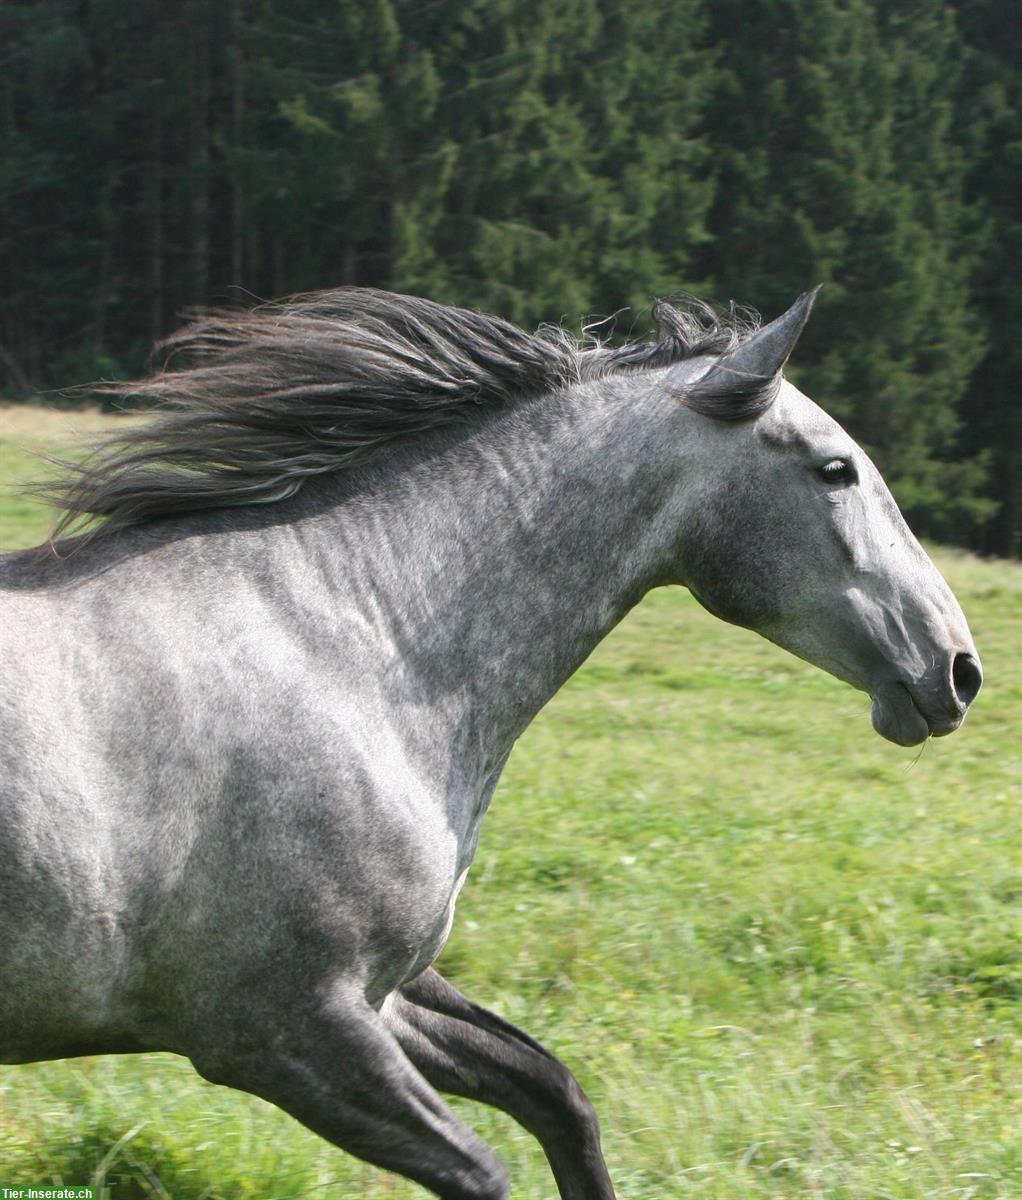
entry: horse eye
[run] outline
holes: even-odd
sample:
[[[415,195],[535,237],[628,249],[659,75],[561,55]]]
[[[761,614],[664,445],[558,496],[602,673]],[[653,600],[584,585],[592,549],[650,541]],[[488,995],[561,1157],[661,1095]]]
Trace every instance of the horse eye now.
[[[832,484],[841,483],[853,483],[857,481],[857,473],[852,463],[843,459],[834,459],[820,467],[817,472],[824,482]]]

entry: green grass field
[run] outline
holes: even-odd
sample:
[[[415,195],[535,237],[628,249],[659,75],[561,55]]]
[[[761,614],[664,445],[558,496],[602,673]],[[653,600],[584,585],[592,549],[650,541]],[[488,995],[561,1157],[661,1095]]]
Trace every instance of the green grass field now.
[[[1022,1199],[1022,833],[1020,829],[1022,643],[1019,567],[941,550],[934,555],[969,615],[988,680],[963,731],[918,750],[900,750],[871,732],[868,699],[747,633],[713,620],[682,589],[654,593],[627,619],[549,705],[517,748],[495,800],[441,968],[468,994],[528,1029],[574,1067],[600,1111],[608,1159],[621,1199],[786,1197],[867,1200]],[[333,1150],[269,1105],[201,1082],[183,1059],[150,1054],[0,1069],[0,1185],[106,1182],[113,1199],[410,1198],[427,1194]],[[0,545],[28,545],[45,536],[47,516],[12,496],[12,486],[33,472],[23,445],[55,447],[63,436],[63,418],[36,410],[0,410]],[[556,1192],[536,1144],[499,1113],[461,1103],[458,1108],[511,1165],[516,1200],[547,1200]],[[75,416],[77,426],[92,429],[110,418]]]

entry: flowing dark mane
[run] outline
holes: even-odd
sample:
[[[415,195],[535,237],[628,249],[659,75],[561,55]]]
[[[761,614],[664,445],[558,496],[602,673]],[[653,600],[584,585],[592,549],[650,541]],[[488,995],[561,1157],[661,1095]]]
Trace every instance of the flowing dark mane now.
[[[157,403],[157,419],[110,436],[83,464],[63,463],[64,476],[37,491],[62,511],[53,536],[60,536],[79,523],[102,521],[92,532],[103,533],[163,516],[280,500],[296,493],[308,478],[360,463],[394,442],[472,418],[480,409],[618,372],[661,367],[696,356],[725,354],[759,327],[754,313],[734,307],[722,315],[697,300],[656,303],[657,339],[612,348],[595,341],[578,341],[558,327],[543,327],[533,335],[500,318],[383,291],[347,288],[304,295],[251,309],[206,311],[165,342],[169,366],[143,381],[103,386],[105,393]],[[716,419],[741,419],[765,410],[774,396],[768,381],[754,380],[744,389],[693,388],[679,395],[680,401]]]

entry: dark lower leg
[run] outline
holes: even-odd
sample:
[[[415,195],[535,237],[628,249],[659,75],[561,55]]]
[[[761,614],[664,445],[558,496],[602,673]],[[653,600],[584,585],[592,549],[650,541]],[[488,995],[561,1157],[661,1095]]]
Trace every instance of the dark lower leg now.
[[[468,1001],[432,969],[401,989],[393,998],[385,1019],[409,1058],[435,1088],[501,1108],[537,1137],[546,1152],[563,1200],[613,1200],[614,1192],[600,1147],[598,1122],[590,1102],[568,1069],[538,1043],[506,1021]]]
[[[295,1017],[289,1030],[266,1037],[266,1053],[235,1056],[218,1049],[215,1064],[196,1055],[196,1067],[215,1081],[253,1093],[282,1108],[325,1139],[360,1158],[416,1181],[446,1200],[507,1200],[509,1189],[506,1170],[491,1150],[452,1112],[410,1062],[381,1017],[368,1006],[353,1004],[350,1011],[328,1016],[318,1013]]]

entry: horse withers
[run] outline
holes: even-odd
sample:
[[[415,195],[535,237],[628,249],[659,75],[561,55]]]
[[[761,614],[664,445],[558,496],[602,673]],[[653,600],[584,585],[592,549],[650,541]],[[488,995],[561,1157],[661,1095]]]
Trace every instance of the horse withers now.
[[[186,1055],[206,1078],[263,1096],[350,1153],[416,1180],[446,1200],[495,1200],[509,1195],[506,1168],[437,1095],[454,1092],[504,1109],[542,1142],[564,1200],[612,1198],[592,1107],[566,1067],[525,1034],[462,996],[434,970],[494,787],[516,738],[591,650],[651,587],[683,584],[714,614],[752,629],[872,695],[874,728],[902,746],[957,729],[981,683],[979,660],[958,603],[907,528],[875,467],[846,433],[780,374],[811,309],[811,294],[763,329],[741,313],[659,305],[660,337],[649,344],[581,347],[556,330],[530,335],[499,319],[381,292],[347,288],[243,312],[210,313],[171,341],[186,359],[134,389],[163,406],[156,421],[120,434],[51,490],[66,512],[57,533],[94,518],[93,529],[0,560],[0,1032],[0,1062],[162,1049]]]

